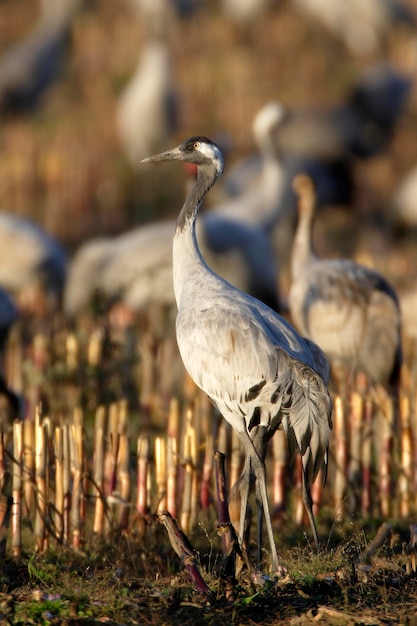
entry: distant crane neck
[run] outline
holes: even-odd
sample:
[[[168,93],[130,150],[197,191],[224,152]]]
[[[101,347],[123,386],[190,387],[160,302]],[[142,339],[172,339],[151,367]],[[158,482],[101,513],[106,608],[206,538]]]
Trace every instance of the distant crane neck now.
[[[294,279],[303,269],[307,265],[317,258],[313,243],[313,234],[314,211],[306,208],[299,212],[299,219],[292,250],[292,275]]]
[[[271,162],[276,164],[282,162],[283,158],[281,151],[278,145],[274,143],[272,137],[268,135],[268,136],[263,138],[262,141],[258,141],[259,150],[263,157],[266,162]]]

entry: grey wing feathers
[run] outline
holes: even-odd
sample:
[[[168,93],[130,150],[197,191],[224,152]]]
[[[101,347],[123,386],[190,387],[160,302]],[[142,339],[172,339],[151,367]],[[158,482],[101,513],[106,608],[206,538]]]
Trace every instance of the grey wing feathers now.
[[[324,353],[318,345],[313,341],[308,338],[304,337],[304,340],[307,344],[310,350],[313,355],[316,366],[316,370],[320,375],[324,382],[326,386],[328,386],[330,377],[330,368],[328,360]]]
[[[309,296],[312,300],[319,297],[327,301],[336,301],[340,302],[347,301],[358,304],[364,304],[368,302],[372,291],[382,292],[397,302],[396,293],[383,276],[374,270],[347,259],[328,259],[319,260],[311,265],[310,270],[306,274],[307,280],[312,281],[310,285]]]
[[[305,483],[308,489],[314,481],[320,470],[326,468],[330,429],[332,428],[331,415],[332,406],[330,397],[324,381],[302,362],[292,360],[287,371],[287,377],[281,409],[283,416],[282,423],[287,437],[290,459],[294,457],[296,450],[301,453]]]
[[[195,324],[195,309],[182,308],[177,319],[177,340],[185,366],[194,380],[213,400],[225,418],[236,429],[251,428],[257,421],[267,427],[271,437],[282,420],[287,436],[291,459],[297,449],[303,458],[305,485],[309,487],[326,461],[331,417],[331,403],[327,388],[328,367],[326,359],[319,348],[313,342],[304,340],[285,323],[259,304],[262,315],[257,315],[255,310],[242,303],[237,316],[236,299],[233,307],[228,306],[227,299],[219,298],[216,306],[202,306],[199,312],[199,325]],[[200,332],[201,324],[204,328],[204,333]]]
[[[272,385],[277,375],[281,376],[281,367],[279,354],[286,354],[288,360],[294,359],[305,363],[320,374],[314,355],[309,346],[282,318],[278,318],[270,309],[254,299],[250,299],[251,306],[235,298],[232,303],[226,298],[220,296],[216,304],[208,307],[204,300],[198,313],[199,325],[195,324],[196,310],[183,308],[177,318],[177,340],[186,369],[201,388],[212,397],[224,398],[225,394],[234,399],[243,398],[250,388],[264,378]],[[263,399],[269,390],[274,394],[274,389],[269,384],[263,391]],[[204,326],[204,334],[199,330]]]

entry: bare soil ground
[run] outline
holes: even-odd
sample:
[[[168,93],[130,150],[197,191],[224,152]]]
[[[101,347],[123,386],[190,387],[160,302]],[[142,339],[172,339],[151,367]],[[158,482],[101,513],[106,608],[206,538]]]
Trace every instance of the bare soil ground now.
[[[312,623],[350,625],[359,624],[382,625],[395,624],[414,625],[417,618],[417,579],[412,567],[412,558],[399,538],[393,547],[382,546],[372,557],[365,558],[365,528],[359,524],[348,540],[340,541],[334,548],[324,547],[318,557],[305,545],[288,547],[289,538],[283,537],[282,562],[288,569],[288,576],[275,580],[260,574],[244,572],[235,583],[221,576],[221,557],[218,553],[218,540],[212,530],[209,537],[212,543],[199,546],[197,560],[210,590],[207,594],[199,593],[170,547],[159,522],[155,520],[146,530],[146,542],[131,535],[110,537],[105,540],[88,540],[84,554],[58,547],[42,555],[28,555],[17,564],[7,559],[2,564],[0,607],[2,624],[161,624],[188,625],[197,624],[282,624],[295,626]],[[193,539],[205,542],[204,538],[196,533]]]

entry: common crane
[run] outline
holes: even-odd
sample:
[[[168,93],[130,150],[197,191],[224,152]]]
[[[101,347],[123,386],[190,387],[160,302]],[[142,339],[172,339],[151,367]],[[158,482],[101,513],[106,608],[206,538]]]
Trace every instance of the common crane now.
[[[289,304],[293,322],[301,333],[318,344],[331,362],[340,364],[351,371],[363,371],[373,382],[391,386],[395,390],[398,386],[402,358],[401,335],[401,317],[397,294],[389,282],[378,272],[349,259],[320,259],[315,252],[312,241],[312,234],[315,205],[314,183],[310,177],[300,173],[294,180],[294,187],[299,199],[299,220],[292,252],[292,283],[289,294]]]
[[[224,170],[224,158],[218,146],[205,137],[195,135],[175,148],[144,159],[145,163],[175,160],[190,162],[198,165],[198,178],[186,199],[178,218],[173,243],[173,282],[178,311],[176,325],[178,347],[186,369],[197,385],[205,391],[224,417],[237,432],[245,450],[245,463],[239,486],[241,495],[240,536],[242,540],[250,490],[255,482],[258,510],[264,514],[270,546],[272,570],[277,572],[279,563],[273,532],[266,487],[265,459],[267,443],[281,424],[286,433],[291,457],[299,450],[303,467],[303,496],[316,544],[318,540],[311,499],[311,485],[322,468],[326,466],[331,418],[331,401],[327,390],[328,368],[326,358],[314,343],[302,338],[287,321],[260,301],[242,292],[214,273],[205,262],[199,250],[195,230],[197,214],[203,198]]]

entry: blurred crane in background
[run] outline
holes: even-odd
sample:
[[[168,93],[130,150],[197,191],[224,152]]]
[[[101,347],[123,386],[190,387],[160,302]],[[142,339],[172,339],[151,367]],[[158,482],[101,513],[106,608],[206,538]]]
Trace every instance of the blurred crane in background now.
[[[5,290],[0,287],[0,398],[5,400],[5,404],[0,400],[0,428],[5,431],[9,431],[14,420],[21,417],[21,403],[18,397],[9,387],[6,380],[5,363],[5,356],[7,341],[12,327],[18,319],[19,315],[17,308],[9,294]]]
[[[417,232],[417,167],[410,170],[399,182],[395,191],[387,216],[388,222],[407,232]]]
[[[253,120],[252,131],[258,149],[257,153],[244,158],[232,167],[230,173],[226,176],[223,188],[230,195],[230,199],[220,202],[213,208],[217,213],[259,225],[267,229],[279,224],[280,229],[282,218],[295,215],[296,203],[292,185],[293,178],[299,172],[309,172],[317,181],[317,200],[319,205],[346,203],[350,200],[352,191],[351,164],[340,147],[333,153],[327,150],[321,154],[326,139],[318,134],[310,142],[315,145],[315,152],[300,154],[294,148],[296,142],[286,145],[281,145],[280,137],[295,115],[290,109],[280,102],[269,102],[260,109]]]
[[[147,154],[159,148],[172,134],[176,130],[178,123],[178,106],[176,89],[172,74],[171,61],[171,55],[168,44],[163,39],[152,39],[144,43],[137,68],[133,76],[119,97],[117,108],[117,126],[121,143],[130,164],[133,168],[137,168],[139,162]]]
[[[292,251],[292,281],[289,297],[289,304],[292,318],[300,333],[316,342],[334,365],[343,366],[349,372],[361,371],[367,374],[371,382],[385,386],[396,392],[398,388],[402,357],[401,332],[401,317],[397,294],[387,280],[377,272],[348,259],[320,259],[315,252],[312,237],[315,202],[314,184],[310,177],[299,174],[294,181],[294,187],[298,196],[299,220]]]
[[[233,168],[231,174],[225,179],[224,189],[230,193],[231,198],[220,203],[211,209],[216,214],[247,223],[267,228],[276,220],[276,215],[280,212],[282,191],[286,177],[286,165],[282,156],[273,140],[274,133],[283,123],[288,113],[286,107],[278,102],[270,102],[260,109],[253,120],[252,131],[258,150],[256,155],[244,159]]]
[[[269,10],[278,5],[277,0],[221,0],[221,9],[224,16],[236,22],[236,24],[249,28],[257,18],[265,14]]]
[[[165,37],[172,28],[173,22],[179,18],[186,18],[193,14],[202,4],[201,0],[127,0],[127,3],[135,15],[143,24],[144,29],[148,37]]]
[[[417,294],[417,274],[415,274],[403,279],[397,286],[397,291],[400,303],[402,324],[402,332],[404,352],[405,358],[410,365],[414,376],[417,376]]]
[[[399,0],[368,0],[364,3],[360,0],[335,0],[329,3],[324,0],[294,0],[295,6],[308,17],[318,20],[333,36],[341,40],[353,55],[375,54],[384,49],[388,36],[396,26],[407,25],[411,30],[416,28],[416,19],[408,4]]]
[[[31,220],[0,212],[0,285],[14,297],[20,311],[30,314],[44,315],[46,311],[52,312],[59,309],[66,278],[66,267],[67,261],[66,254],[59,242]]]
[[[288,116],[277,134],[276,141],[283,152],[291,157],[327,160],[344,159],[349,155],[356,158],[369,158],[379,153],[390,144],[396,124],[404,109],[412,84],[412,78],[383,63],[371,66],[360,75],[340,104],[315,109],[311,107],[294,111]]]
[[[82,5],[83,0],[42,0],[40,17],[30,33],[19,42],[10,47],[0,58],[0,112],[5,113],[26,112],[36,107],[45,91],[61,74],[66,57],[70,28],[75,15]]]

